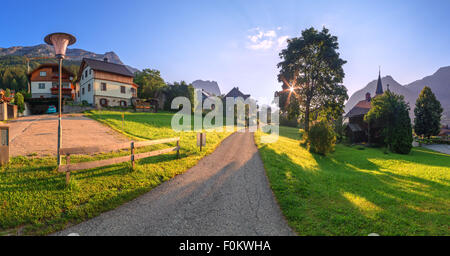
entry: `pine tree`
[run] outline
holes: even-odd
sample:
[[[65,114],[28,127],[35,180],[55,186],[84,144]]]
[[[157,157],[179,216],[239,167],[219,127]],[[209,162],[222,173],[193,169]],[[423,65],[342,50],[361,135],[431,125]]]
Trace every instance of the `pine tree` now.
[[[440,103],[436,98],[434,94],[428,86],[425,86],[421,92],[416,102],[416,107],[414,111],[415,115],[414,126],[414,130],[417,135],[428,137],[439,134],[440,128],[440,123],[441,117],[443,110]]]

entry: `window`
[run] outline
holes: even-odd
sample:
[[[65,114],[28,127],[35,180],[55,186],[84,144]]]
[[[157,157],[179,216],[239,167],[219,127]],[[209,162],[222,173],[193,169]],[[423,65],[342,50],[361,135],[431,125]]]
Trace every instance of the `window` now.
[[[122,107],[126,107],[127,106],[127,102],[122,100],[121,102],[120,100],[120,106]]]
[[[91,75],[91,70],[92,72],[91,68],[89,71],[89,75]]]
[[[91,90],[91,84],[88,84],[88,92],[92,91]]]
[[[80,91],[77,92],[77,96],[79,99],[80,95]]]
[[[85,93],[85,88],[82,88],[82,95],[86,94]]]
[[[45,89],[45,83],[40,83],[38,84],[39,88],[40,89]]]
[[[121,86],[120,89],[121,93],[124,93],[122,94],[126,93],[126,89],[125,86]]]
[[[101,83],[101,91],[107,91],[107,88],[106,83]]]
[[[131,88],[131,92],[134,96],[136,92],[136,89],[135,88]]]
[[[89,76],[88,75],[87,71],[88,72],[89,71],[85,70],[85,77]]]
[[[44,71],[41,71],[40,74],[41,77],[46,77],[47,75],[48,74]]]
[[[101,100],[100,98],[100,105],[103,106],[107,106],[107,99],[102,98]]]

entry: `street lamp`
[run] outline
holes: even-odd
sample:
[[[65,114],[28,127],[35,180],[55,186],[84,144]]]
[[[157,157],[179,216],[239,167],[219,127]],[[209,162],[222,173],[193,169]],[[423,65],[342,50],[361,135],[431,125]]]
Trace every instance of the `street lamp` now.
[[[59,112],[58,127],[58,134],[57,157],[57,162],[58,168],[61,164],[60,150],[62,143],[62,127],[61,123],[62,115],[62,102],[61,104],[62,98],[62,60],[64,59],[67,47],[68,46],[73,44],[76,42],[76,38],[70,34],[64,33],[53,33],[46,36],[44,40],[47,44],[54,46],[55,54],[59,61],[59,79],[58,108]]]

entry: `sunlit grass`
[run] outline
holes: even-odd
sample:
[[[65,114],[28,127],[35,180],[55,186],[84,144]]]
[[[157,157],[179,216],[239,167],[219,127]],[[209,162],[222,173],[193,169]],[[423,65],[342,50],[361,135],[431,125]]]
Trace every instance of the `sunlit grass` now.
[[[106,111],[95,111],[89,116],[135,139],[149,140],[154,139],[177,137],[181,138],[180,160],[176,158],[176,152],[139,160],[136,165],[135,170],[131,170],[129,162],[95,169],[72,172],[70,186],[65,186],[65,175],[55,172],[56,158],[52,157],[39,158],[35,157],[18,157],[12,158],[10,163],[0,168],[0,235],[15,234],[46,234],[93,217],[103,212],[114,208],[142,194],[194,166],[200,159],[214,150],[222,140],[231,133],[207,132],[207,146],[200,152],[196,145],[196,132],[186,132],[178,133],[173,131],[170,126],[172,114],[168,113],[125,113],[125,124],[122,131],[122,117],[120,112]],[[128,155],[130,151],[122,151],[112,153],[89,156],[71,156],[71,163],[97,160],[119,156]],[[157,145],[138,149],[136,153],[167,147],[174,146],[174,142],[166,145]]]
[[[300,235],[367,235],[374,232],[383,235],[450,235],[450,156],[422,148],[414,148],[409,155],[385,154],[382,149],[370,148],[359,150],[355,147],[336,145],[336,151],[328,156],[313,155],[300,145],[300,136],[297,129],[284,127],[280,127],[280,136],[278,142],[271,144],[262,144],[260,140],[261,132],[256,133],[255,137],[274,193],[289,224]]]

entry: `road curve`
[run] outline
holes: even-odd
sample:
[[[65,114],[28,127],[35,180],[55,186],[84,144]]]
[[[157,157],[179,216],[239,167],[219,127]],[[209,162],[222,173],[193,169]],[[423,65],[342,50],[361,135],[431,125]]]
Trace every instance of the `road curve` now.
[[[240,235],[256,236],[263,235],[295,235],[288,226],[277,204],[268,182],[262,162],[254,142],[253,134],[248,132],[244,133],[237,132],[225,139],[213,153],[199,161],[197,165],[186,172],[162,184],[151,191],[113,210],[102,214],[92,219],[59,232],[53,235],[67,235],[71,233],[77,233],[82,236],[121,235],[168,235],[175,236],[184,235],[189,236]]]

